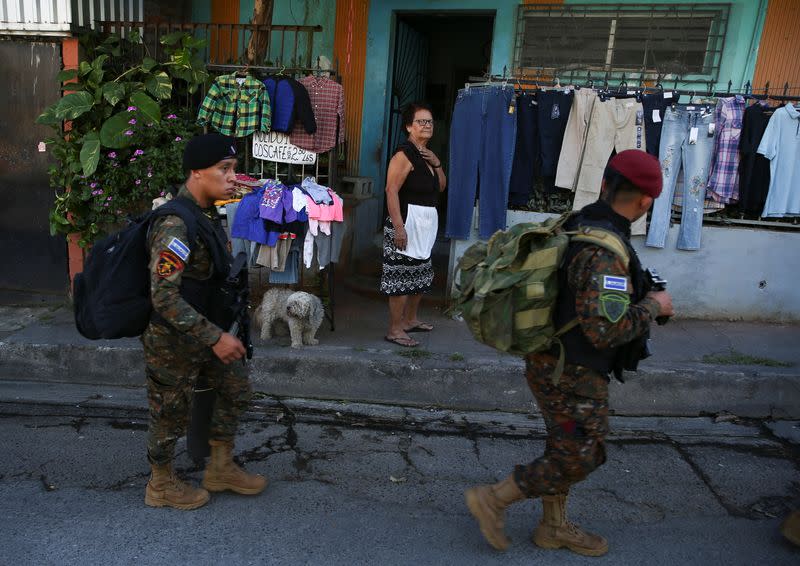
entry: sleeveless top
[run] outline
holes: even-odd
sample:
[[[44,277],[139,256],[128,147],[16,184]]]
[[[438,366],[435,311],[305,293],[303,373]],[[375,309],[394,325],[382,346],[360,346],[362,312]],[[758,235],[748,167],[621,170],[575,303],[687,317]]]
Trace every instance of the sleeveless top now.
[[[412,168],[398,193],[402,218],[405,222],[409,204],[431,207],[436,207],[439,200],[439,185],[438,176],[435,171],[431,173],[430,169],[418,150],[410,141],[403,141],[396,149],[393,155],[402,151],[412,164]]]

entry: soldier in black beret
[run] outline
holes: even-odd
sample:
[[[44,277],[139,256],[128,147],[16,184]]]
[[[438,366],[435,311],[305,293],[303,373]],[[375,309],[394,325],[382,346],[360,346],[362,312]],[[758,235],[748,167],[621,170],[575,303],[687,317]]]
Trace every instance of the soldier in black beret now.
[[[186,222],[178,215],[167,215],[156,218],[151,225],[148,238],[153,316],[143,336],[150,418],[147,455],[152,468],[152,475],[146,487],[145,502],[149,506],[195,509],[209,501],[209,491],[229,490],[246,495],[258,495],[266,486],[267,478],[246,472],[233,461],[233,444],[239,417],[246,409],[251,393],[246,366],[236,362],[245,356],[245,346],[214,318],[209,298],[228,274],[219,272],[220,256],[229,269],[232,258],[221,242],[228,242],[213,203],[233,194],[237,161],[234,139],[215,133],[194,137],[186,145],[183,162],[187,177],[176,198],[184,200],[209,219],[218,237],[198,237],[190,242]],[[194,386],[201,375],[216,392],[210,430],[211,457],[203,478],[203,488],[196,488],[178,479],[171,468],[176,440],[186,432]]]

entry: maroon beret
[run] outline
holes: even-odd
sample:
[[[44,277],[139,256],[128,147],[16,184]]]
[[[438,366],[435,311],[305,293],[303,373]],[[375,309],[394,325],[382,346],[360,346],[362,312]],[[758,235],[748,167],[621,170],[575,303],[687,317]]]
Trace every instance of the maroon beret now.
[[[659,160],[655,157],[643,151],[631,149],[622,151],[614,156],[608,164],[609,168],[619,173],[645,194],[655,199],[659,196],[662,190],[662,173]]]

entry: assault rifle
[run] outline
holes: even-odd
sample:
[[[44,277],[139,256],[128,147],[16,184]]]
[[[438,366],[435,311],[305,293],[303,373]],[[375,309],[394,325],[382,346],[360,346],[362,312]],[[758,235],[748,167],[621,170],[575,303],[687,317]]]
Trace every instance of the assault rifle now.
[[[615,376],[620,382],[624,382],[622,375],[623,370],[630,371],[636,371],[639,361],[647,358],[652,355],[650,334],[649,336],[649,330],[646,334],[630,344],[623,347],[617,364],[613,371]],[[663,279],[654,268],[647,268],[644,272],[646,292],[657,291],[665,291],[667,287],[667,280]],[[667,316],[660,316],[655,319],[658,325],[665,325],[669,319]]]
[[[249,300],[249,288],[246,253],[239,253],[233,263],[229,275],[220,291],[217,316],[219,320],[231,321],[227,332],[239,338],[246,350],[246,356],[242,360],[243,365],[253,357],[253,346],[250,333]],[[210,454],[209,439],[211,419],[216,398],[216,390],[210,386],[202,375],[194,388],[190,425],[187,432],[187,451],[196,464],[202,464],[205,458]]]

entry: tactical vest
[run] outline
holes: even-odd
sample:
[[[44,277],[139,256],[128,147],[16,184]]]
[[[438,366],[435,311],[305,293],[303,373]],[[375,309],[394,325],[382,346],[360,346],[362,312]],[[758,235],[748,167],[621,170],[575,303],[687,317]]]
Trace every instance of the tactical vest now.
[[[204,280],[182,277],[179,291],[182,298],[197,311],[213,323],[227,331],[233,321],[229,306],[231,291],[231,279],[240,274],[230,272],[234,261],[227,247],[227,235],[219,222],[214,222],[205,215],[200,207],[188,199],[178,196],[175,200],[182,199],[184,205],[190,207],[195,215],[195,229],[188,229],[189,233],[195,232],[208,249],[213,266],[211,278]],[[168,322],[153,310],[151,320],[163,325]],[[194,248],[198,242],[189,242],[190,248]],[[170,202],[162,206],[169,207]]]
[[[565,333],[561,338],[565,351],[565,360],[567,364],[584,366],[605,375],[618,368],[619,363],[628,345],[600,350],[594,347],[585,336],[578,325]],[[593,214],[586,214],[585,209],[571,218],[565,226],[565,230],[575,230],[583,226],[597,227],[616,233],[625,244],[630,255],[630,262],[628,267],[633,289],[631,304],[635,304],[644,298],[646,286],[639,258],[630,243],[628,235],[612,222],[612,209],[603,203],[592,207]],[[575,293],[568,284],[568,267],[579,252],[589,244],[573,241],[569,246],[559,272],[559,294],[556,302],[555,327],[559,328],[577,318]],[[608,208],[606,215],[603,205]]]

